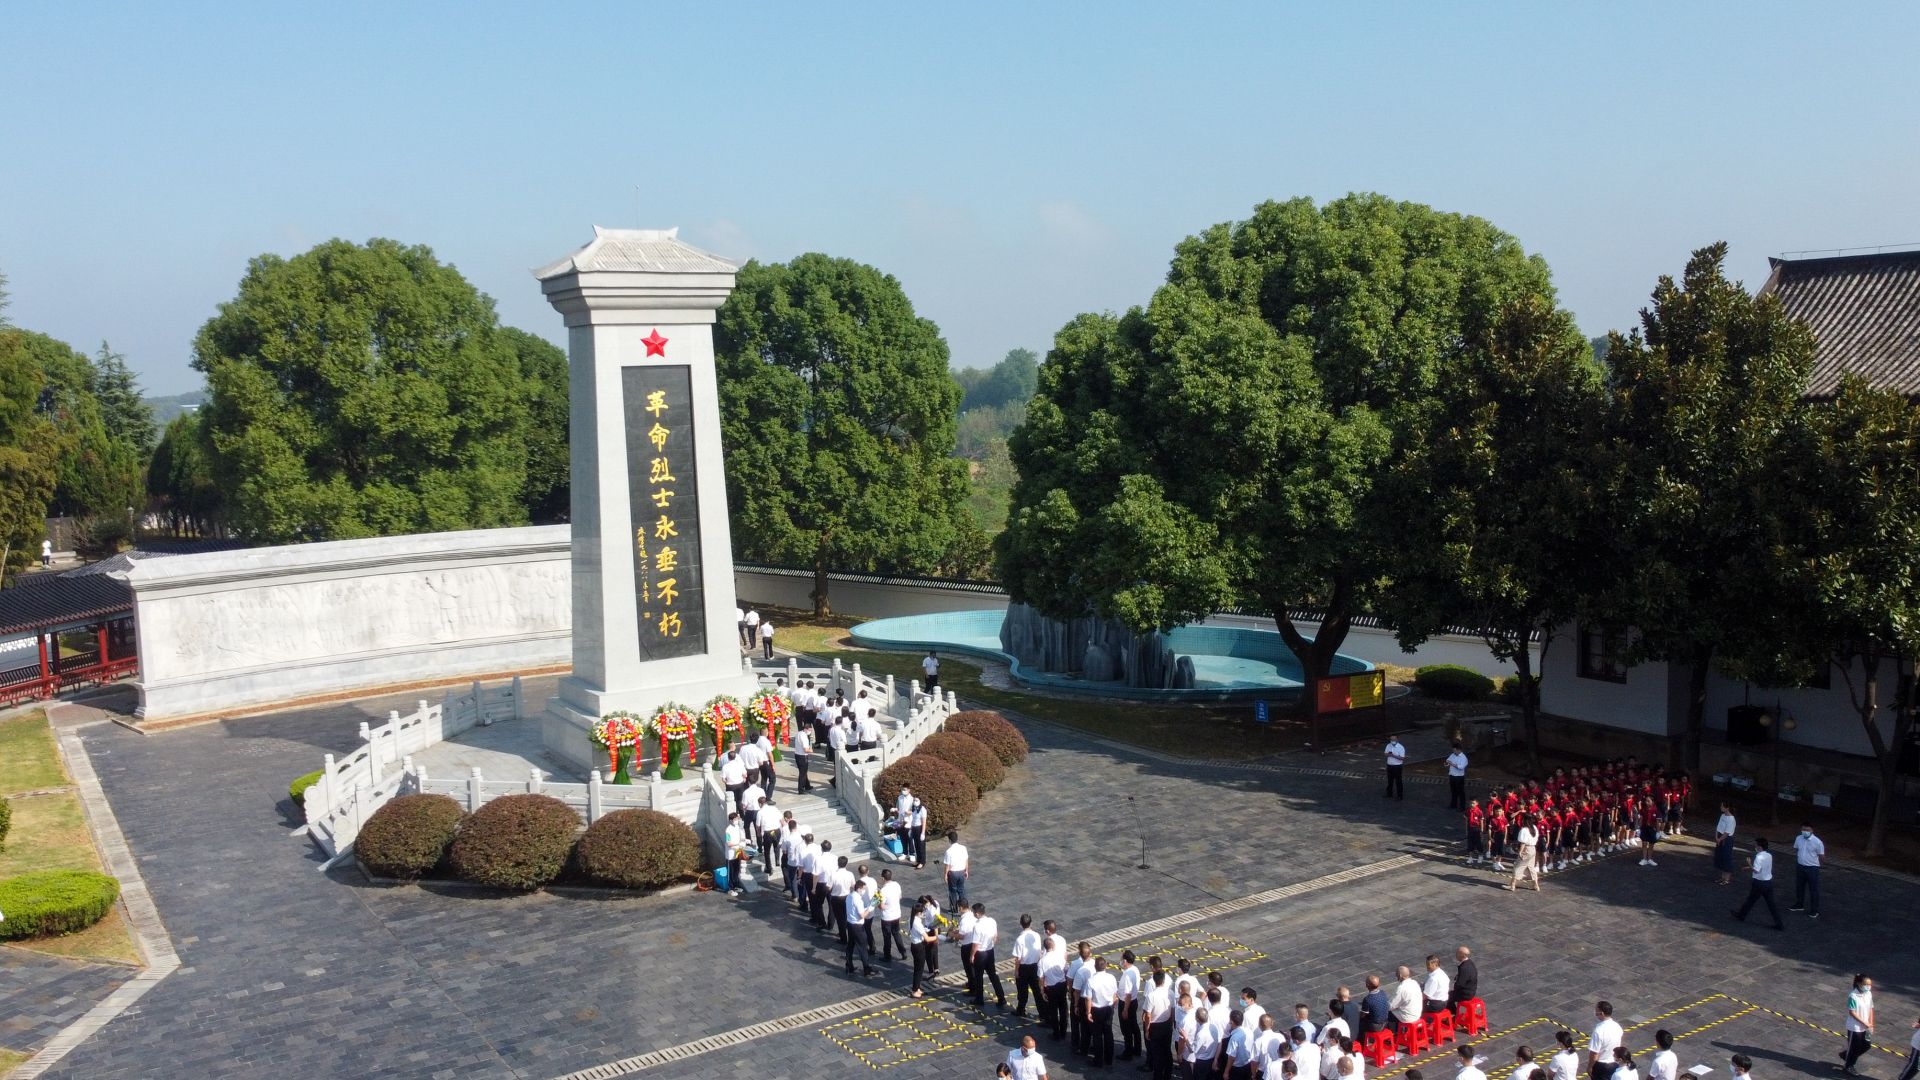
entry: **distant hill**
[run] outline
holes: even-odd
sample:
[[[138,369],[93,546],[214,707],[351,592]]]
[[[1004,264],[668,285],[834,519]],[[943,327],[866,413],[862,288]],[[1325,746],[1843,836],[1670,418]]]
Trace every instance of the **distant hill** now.
[[[165,396],[151,396],[143,399],[152,409],[156,426],[161,429],[182,413],[199,406],[204,403],[205,397],[204,389],[180,394]]]

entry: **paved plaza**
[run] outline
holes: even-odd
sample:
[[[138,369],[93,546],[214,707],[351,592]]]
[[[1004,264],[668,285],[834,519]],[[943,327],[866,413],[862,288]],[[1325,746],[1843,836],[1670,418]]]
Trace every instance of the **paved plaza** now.
[[[845,976],[838,951],[768,891],[743,900],[685,892],[648,898],[510,897],[456,887],[371,887],[351,868],[322,874],[313,844],[297,837],[286,781],[355,744],[357,723],[405,703],[399,699],[276,714],[146,737],[110,723],[85,727],[82,738],[184,966],[46,1073],[57,1077],[558,1077],[568,1075],[827,1077],[883,1070],[890,1078],[982,1076],[1029,1029],[1051,1057],[1056,1043],[991,1007],[981,1016],[947,978],[925,1002],[907,1001],[909,965],[896,962],[871,981]],[[1059,919],[1068,938],[1093,937],[1110,957],[1125,947],[1193,957],[1274,1005],[1309,1002],[1317,1020],[1334,985],[1468,943],[1478,954],[1495,1036],[1486,1040],[1489,1076],[1499,1080],[1517,1043],[1549,1044],[1556,1026],[1589,1027],[1595,997],[1614,1000],[1637,1049],[1662,1025],[1681,1035],[1681,1060],[1723,1071],[1729,1052],[1751,1053],[1759,1076],[1827,1073],[1850,973],[1870,970],[1880,985],[1882,1041],[1901,1044],[1914,1011],[1917,948],[1905,913],[1920,894],[1909,881],[1848,869],[1829,872],[1823,919],[1792,917],[1787,932],[1726,917],[1742,887],[1714,887],[1704,848],[1670,847],[1651,870],[1626,857],[1548,877],[1544,894],[1508,895],[1491,876],[1439,856],[1455,832],[1442,783],[1412,782],[1405,803],[1384,801],[1359,759],[1293,755],[1240,767],[1177,762],[1043,724],[1023,723],[1035,751],[964,830],[976,866],[970,892],[1001,920],[1004,958],[1020,912]],[[40,1039],[112,986],[97,973],[59,974],[44,958],[0,949],[0,1015],[30,1014]],[[945,892],[932,869],[897,869],[908,894]],[[1891,1079],[1899,1062],[1876,1051],[1868,1074]],[[1080,1065],[1059,1061],[1053,1076],[1087,1075]],[[1434,1060],[1427,1075],[1450,1078],[1452,1064]]]

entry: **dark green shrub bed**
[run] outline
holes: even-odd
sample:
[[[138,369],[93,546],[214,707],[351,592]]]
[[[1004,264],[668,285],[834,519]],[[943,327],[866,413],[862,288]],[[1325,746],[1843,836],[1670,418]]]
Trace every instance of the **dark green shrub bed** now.
[[[969,710],[953,714],[943,725],[944,731],[968,736],[982,742],[994,751],[1003,765],[1010,767],[1025,760],[1029,752],[1029,746],[1023,734],[1000,713],[983,710]]]
[[[450,848],[449,863],[456,875],[463,880],[507,889],[532,890],[555,880],[565,867],[580,823],[574,811],[561,801],[547,795],[521,794],[500,797],[486,803],[462,822]]]
[[[928,754],[916,752],[888,766],[879,773],[874,782],[875,795],[882,808],[892,808],[903,784],[911,787],[913,794],[927,807],[929,837],[960,827],[976,810],[979,802],[978,789],[965,773],[946,761]]]
[[[1492,694],[1495,685],[1492,679],[1468,668],[1457,665],[1430,665],[1416,669],[1414,682],[1419,689],[1433,697],[1452,700],[1484,700]]]
[[[380,876],[411,880],[427,875],[441,864],[466,814],[458,802],[446,795],[430,794],[410,794],[394,798],[378,809],[362,827],[355,841],[355,854],[371,873]]]
[[[96,923],[106,915],[119,895],[119,882],[111,876],[91,871],[61,870],[35,872],[0,880],[0,910],[6,917],[0,924],[0,940],[59,935],[84,929]]]
[[[576,867],[581,874],[593,880],[627,888],[657,889],[691,879],[701,867],[702,846],[700,838],[690,826],[668,814],[648,809],[629,809],[611,812],[590,825],[575,847]]]
[[[983,794],[994,789],[1005,779],[1005,769],[992,749],[977,739],[956,732],[942,731],[927,737],[916,750],[916,754],[928,754],[946,761],[962,771],[978,791]]]

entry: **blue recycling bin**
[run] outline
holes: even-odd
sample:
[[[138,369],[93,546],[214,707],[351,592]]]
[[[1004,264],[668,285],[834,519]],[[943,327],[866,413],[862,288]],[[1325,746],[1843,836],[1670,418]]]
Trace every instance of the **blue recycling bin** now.
[[[903,845],[901,839],[896,835],[889,834],[885,837],[884,842],[886,847],[891,854],[898,856],[903,854]]]
[[[714,887],[717,891],[726,892],[730,891],[732,886],[730,880],[729,868],[725,865],[721,865],[713,870]]]

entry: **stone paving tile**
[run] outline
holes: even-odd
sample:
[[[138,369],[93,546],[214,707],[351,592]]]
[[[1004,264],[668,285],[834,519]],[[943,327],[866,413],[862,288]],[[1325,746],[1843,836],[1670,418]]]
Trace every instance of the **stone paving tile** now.
[[[133,969],[118,965],[85,962],[54,957],[15,947],[0,948],[0,1047],[26,1052],[36,1049],[60,1030],[86,1012],[134,973]]]
[[[72,1077],[210,1076],[553,1076],[908,983],[904,963],[870,981],[845,977],[837,950],[767,892],[737,901],[711,894],[609,899],[492,895],[463,889],[368,886],[350,869],[319,876],[313,845],[285,834],[295,823],[283,789],[325,749],[352,749],[358,713],[318,710],[218,724],[151,738],[108,726],[87,729],[86,744],[185,966],[49,1073]],[[1202,928],[1265,955],[1230,972],[1285,998],[1310,1000],[1371,967],[1474,939],[1498,996],[1575,1022],[1587,1015],[1595,992],[1646,1008],[1727,991],[1798,1015],[1831,1019],[1846,970],[1869,962],[1885,972],[1888,998],[1907,993],[1878,915],[1904,903],[1909,886],[1862,874],[1834,873],[1826,918],[1782,934],[1725,920],[1734,891],[1708,885],[1703,855],[1676,853],[1644,872],[1628,859],[1551,878],[1544,896],[1508,896],[1486,876],[1440,861],[1221,917]],[[1443,786],[1410,785],[1406,803],[1380,800],[1370,780],[1168,763],[1044,725],[1029,726],[1034,753],[964,831],[976,864],[970,890],[1011,928],[1020,910],[1066,919],[1068,936],[1096,934],[1452,841]],[[811,1029],[762,1039],[648,1075],[839,1075],[866,1067]],[[886,1070],[891,1077],[971,1075],[1012,1042],[1004,1032],[965,1052],[932,1055]],[[945,892],[936,867],[897,870],[908,893]],[[1138,869],[1140,831],[1147,835],[1149,870]],[[1323,769],[1317,757],[1287,760]]]

